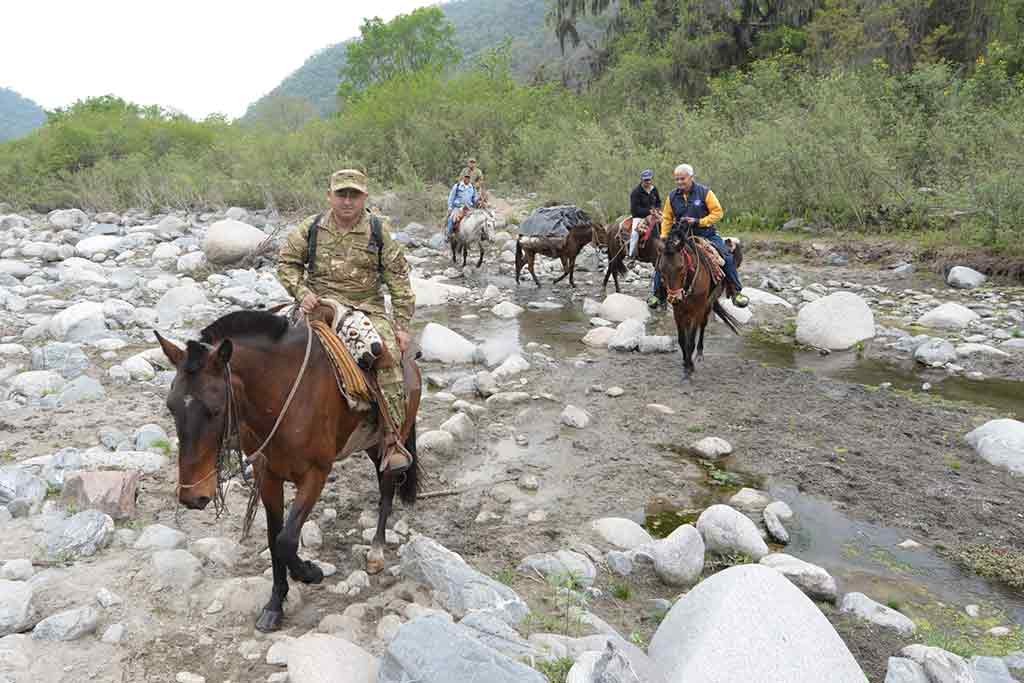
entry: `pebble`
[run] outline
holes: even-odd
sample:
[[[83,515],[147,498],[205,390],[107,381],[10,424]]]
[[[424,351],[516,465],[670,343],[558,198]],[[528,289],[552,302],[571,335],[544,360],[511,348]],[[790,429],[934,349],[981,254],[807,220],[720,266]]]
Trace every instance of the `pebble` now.
[[[971,617],[977,619],[980,615],[980,607],[975,604],[970,604],[964,608],[967,615]]]
[[[911,539],[908,539],[898,544],[898,547],[909,550],[921,548],[921,544]]]
[[[607,389],[605,393],[610,397],[617,397],[621,396],[625,393],[623,389],[617,386],[614,386]]]
[[[646,410],[653,412],[659,413],[665,415],[675,415],[677,411],[665,405],[653,403],[645,405]]]
[[[189,672],[182,671],[177,674],[175,679],[176,683],[206,683],[205,677]]]

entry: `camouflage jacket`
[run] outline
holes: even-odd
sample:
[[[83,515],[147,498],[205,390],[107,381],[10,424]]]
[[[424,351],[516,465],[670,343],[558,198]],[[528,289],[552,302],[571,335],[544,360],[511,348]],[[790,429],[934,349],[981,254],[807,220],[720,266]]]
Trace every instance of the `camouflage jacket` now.
[[[350,232],[343,232],[336,227],[331,213],[327,212],[321,222],[318,233],[315,270],[311,278],[306,271],[305,261],[307,256],[309,228],[316,216],[310,216],[290,233],[280,252],[277,272],[279,281],[297,301],[301,301],[308,292],[322,298],[330,298],[373,315],[386,316],[384,297],[379,286],[382,280],[391,294],[393,318],[399,329],[407,329],[415,310],[415,299],[409,276],[409,267],[400,244],[391,239],[387,222],[383,220],[383,272],[378,280],[378,259],[376,253],[369,250],[370,227],[369,212]]]

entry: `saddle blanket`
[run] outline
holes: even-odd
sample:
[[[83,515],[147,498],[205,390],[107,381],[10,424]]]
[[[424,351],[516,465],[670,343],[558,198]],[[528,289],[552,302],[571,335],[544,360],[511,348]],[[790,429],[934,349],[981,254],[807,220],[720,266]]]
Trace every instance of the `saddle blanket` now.
[[[725,263],[724,259],[714,245],[706,239],[699,237],[693,237],[694,241],[698,248],[702,250],[710,267],[712,281],[717,284],[723,279],[724,275],[723,267]]]

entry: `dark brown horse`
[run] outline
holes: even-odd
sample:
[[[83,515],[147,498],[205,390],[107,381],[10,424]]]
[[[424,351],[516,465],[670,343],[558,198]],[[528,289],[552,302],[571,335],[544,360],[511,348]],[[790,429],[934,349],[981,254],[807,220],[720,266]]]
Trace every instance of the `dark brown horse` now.
[[[657,266],[661,273],[669,304],[671,302],[684,364],[683,379],[688,381],[695,369],[693,359],[695,347],[698,359],[703,358],[704,333],[711,313],[715,313],[734,333],[739,334],[739,322],[721,306],[719,299],[726,290],[726,277],[716,284],[712,282],[711,265],[705,252],[696,245],[693,236],[678,230],[673,230],[665,244]],[[733,257],[738,268],[742,261],[742,250],[739,243],[728,242],[733,251]]]
[[[188,509],[203,509],[220,494],[221,470],[227,447],[236,431],[240,447],[252,464],[259,495],[266,511],[268,542],[273,562],[273,591],[255,626],[263,632],[280,629],[290,573],[293,580],[319,584],[324,574],[314,563],[299,558],[298,548],[301,529],[319,497],[335,460],[365,449],[377,471],[380,494],[377,531],[367,558],[367,569],[371,574],[384,569],[384,534],[396,488],[404,503],[413,504],[418,492],[418,464],[416,460],[415,418],[419,402],[419,390],[410,391],[403,433],[407,450],[415,457],[412,467],[397,478],[390,472],[380,473],[379,435],[372,414],[351,406],[339,391],[330,359],[304,321],[292,327],[286,318],[262,311],[238,311],[220,318],[203,330],[199,341],[189,341],[184,350],[155,333],[165,354],[177,370],[166,403],[174,418],[180,445],[178,499]],[[295,483],[297,491],[286,520],[284,516],[284,481]],[[418,370],[410,359],[402,367],[418,376]]]
[[[568,276],[571,287],[575,288],[574,278],[575,262],[581,250],[594,239],[599,227],[592,225],[577,225],[570,230],[567,238],[559,245],[556,241],[545,238],[525,238],[517,237],[515,259],[515,280],[518,285],[520,281],[520,273],[525,262],[536,285],[541,286],[534,269],[537,254],[560,259],[564,273],[554,280],[554,285]],[[523,244],[524,239],[529,240]]]
[[[607,250],[608,262],[602,288],[606,290],[609,277],[614,278],[615,291],[620,292],[618,277],[627,273],[625,262],[628,253],[633,217],[626,216],[615,223],[607,238]],[[645,220],[643,230],[650,230],[650,237],[637,245],[637,259],[642,262],[656,264],[662,248],[660,237],[660,224],[662,216],[660,211],[654,210]]]

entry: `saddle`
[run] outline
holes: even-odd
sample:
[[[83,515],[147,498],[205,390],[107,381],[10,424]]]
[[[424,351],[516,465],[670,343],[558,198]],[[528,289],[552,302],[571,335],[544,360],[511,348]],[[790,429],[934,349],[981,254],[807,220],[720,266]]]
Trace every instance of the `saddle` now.
[[[724,259],[712,243],[705,239],[700,237],[695,236],[692,238],[694,243],[704,256],[703,263],[709,268],[712,281],[715,286],[724,279]],[[685,248],[682,252],[687,272],[695,270],[697,266],[694,256]]]
[[[453,234],[459,231],[460,226],[465,217],[469,215],[470,211],[469,207],[461,207],[457,212],[453,213]]]
[[[644,223],[638,245],[638,250],[644,248],[650,238],[658,226],[658,222],[650,217],[643,219]],[[619,227],[620,237],[624,242],[628,242],[631,236],[633,220],[633,216],[625,216],[619,223]]]

